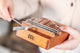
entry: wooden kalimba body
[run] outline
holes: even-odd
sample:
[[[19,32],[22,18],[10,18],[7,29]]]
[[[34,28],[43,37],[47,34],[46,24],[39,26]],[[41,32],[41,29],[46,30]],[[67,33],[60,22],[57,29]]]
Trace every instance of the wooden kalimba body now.
[[[21,38],[34,44],[43,48],[48,49],[49,49],[57,45],[62,43],[63,42],[68,38],[69,34],[60,30],[59,27],[63,25],[61,24],[60,24],[54,21],[46,19],[47,18],[32,18],[30,19],[29,19],[25,21],[22,22],[22,25],[25,26],[30,27],[26,30],[18,30],[17,32],[17,36]]]

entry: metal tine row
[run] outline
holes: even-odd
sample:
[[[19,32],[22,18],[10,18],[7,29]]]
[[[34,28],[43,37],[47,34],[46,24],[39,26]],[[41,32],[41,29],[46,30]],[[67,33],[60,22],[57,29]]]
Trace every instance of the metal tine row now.
[[[51,27],[53,30],[60,31],[59,27],[61,26],[59,26],[54,22],[51,20],[49,20],[45,18],[32,18],[28,20],[31,20],[37,23],[42,24],[43,21],[47,20],[47,22],[50,22],[46,24],[48,25],[45,25],[46,22],[43,23],[44,26],[48,26],[49,27],[49,24],[53,23],[51,24],[56,25],[52,28],[50,25],[50,29]],[[56,27],[56,28],[55,29],[55,27]],[[58,27],[58,30],[57,29]]]
[[[39,23],[33,21],[30,19],[26,21],[30,22],[32,24],[44,29],[54,33],[57,35],[57,31],[50,28],[41,24],[37,24]]]

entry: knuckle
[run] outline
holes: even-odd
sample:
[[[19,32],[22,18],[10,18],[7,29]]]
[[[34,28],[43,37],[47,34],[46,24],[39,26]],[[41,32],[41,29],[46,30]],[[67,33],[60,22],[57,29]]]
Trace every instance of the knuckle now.
[[[62,29],[66,30],[70,27],[66,26],[63,26],[65,27]]]

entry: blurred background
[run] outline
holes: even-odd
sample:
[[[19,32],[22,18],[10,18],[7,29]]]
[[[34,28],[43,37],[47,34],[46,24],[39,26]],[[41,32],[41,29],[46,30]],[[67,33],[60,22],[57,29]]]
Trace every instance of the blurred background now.
[[[12,21],[11,23],[8,22],[3,20],[4,21],[0,22],[0,24],[4,25],[4,27],[1,27],[0,25],[0,28],[2,28],[0,34],[0,53],[37,53],[38,51],[38,47],[37,46],[30,43],[16,36],[16,31],[11,30],[14,29],[12,28],[18,26],[18,24],[16,24],[16,23]],[[2,32],[5,30],[7,30],[8,28],[8,31],[6,32]],[[10,24],[10,25],[9,27],[8,24]],[[4,29],[6,28],[7,26],[7,29]],[[21,19],[21,21],[22,21],[22,20]]]

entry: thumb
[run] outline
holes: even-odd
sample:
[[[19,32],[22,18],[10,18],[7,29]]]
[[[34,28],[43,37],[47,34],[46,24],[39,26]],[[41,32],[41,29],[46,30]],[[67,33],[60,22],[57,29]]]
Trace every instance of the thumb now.
[[[60,49],[72,49],[76,48],[79,44],[79,41],[75,39],[70,39],[72,40],[68,40],[59,45],[58,45],[53,48]],[[75,44],[75,42],[76,42],[76,43]]]
[[[70,27],[66,26],[64,26],[60,27],[61,30],[68,33],[74,38],[80,38],[80,33],[76,30]]]

